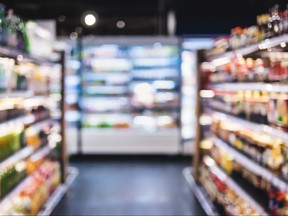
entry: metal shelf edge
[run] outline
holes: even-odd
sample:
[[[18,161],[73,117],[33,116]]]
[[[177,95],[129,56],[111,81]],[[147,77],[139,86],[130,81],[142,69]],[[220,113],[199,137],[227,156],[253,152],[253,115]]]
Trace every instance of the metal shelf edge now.
[[[221,215],[217,212],[216,208],[205,193],[196,183],[192,175],[192,172],[193,168],[188,167],[183,169],[183,173],[184,177],[190,188],[193,192],[199,203],[207,215],[210,215],[219,216]]]

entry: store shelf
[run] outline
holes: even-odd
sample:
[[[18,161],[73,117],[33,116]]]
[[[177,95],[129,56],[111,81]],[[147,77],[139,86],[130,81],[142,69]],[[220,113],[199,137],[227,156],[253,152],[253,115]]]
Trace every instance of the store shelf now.
[[[20,150],[16,153],[15,153],[5,160],[1,162],[0,163],[0,170],[6,169],[5,168],[17,163],[18,162],[27,158],[33,154],[34,150],[33,148],[28,146]]]
[[[268,215],[260,205],[247,193],[236,183],[235,184],[234,180],[230,177],[216,165],[216,163],[211,157],[207,156],[205,156],[203,160],[204,164],[205,164],[209,167],[210,171],[214,174],[230,188],[239,196],[243,199],[248,203],[261,215]]]
[[[38,216],[50,216],[53,210],[57,205],[63,197],[78,175],[79,171],[75,168],[73,167],[69,167],[68,171],[68,175],[65,183],[57,187],[57,188],[52,195],[51,195],[46,203],[42,209],[38,214]],[[13,197],[17,196],[23,189],[33,181],[33,176],[28,176],[13,190],[0,202],[0,208],[4,208],[5,204],[6,203],[13,199]]]
[[[33,92],[31,91],[17,91],[13,92],[4,92],[0,93],[0,98],[29,98],[34,96]]]
[[[6,202],[8,202],[20,193],[23,189],[24,188],[30,183],[32,182],[33,178],[34,177],[29,176],[27,177],[7,195],[2,200],[0,203],[0,209],[3,208],[4,208]]]
[[[286,34],[283,35],[269,39],[267,39],[258,43],[232,51],[226,52],[225,53],[216,55],[208,56],[208,60],[211,61],[216,60],[222,58],[229,58],[233,57],[238,54],[242,55],[243,56],[251,54],[257,51],[271,48],[279,45],[283,42],[288,42],[288,35]]]
[[[241,119],[237,117],[219,112],[212,112],[212,116],[217,119],[226,121],[230,121],[238,124],[245,128],[260,132],[265,133],[273,137],[276,137],[281,139],[285,141],[286,142],[288,142],[288,133],[279,129],[271,127],[266,125],[254,123],[247,120]]]
[[[51,150],[52,149],[48,146],[45,146],[43,147],[30,156],[29,160],[30,159],[32,161],[36,161],[40,159],[45,157],[50,154]]]
[[[232,91],[256,91],[273,92],[284,93],[288,93],[288,90],[287,85],[283,84],[276,84],[258,83],[225,83],[221,84],[217,84],[211,85],[210,84],[209,89],[213,90]]]
[[[201,186],[197,185],[194,179],[192,174],[193,172],[193,168],[188,168],[190,167],[183,169],[183,174],[186,181],[193,192],[199,203],[203,209],[205,211],[206,215],[220,216],[220,215],[217,211],[216,207],[214,205],[210,200],[208,196],[204,190]]]
[[[130,76],[130,72],[128,71],[115,71],[117,70],[113,71],[109,70],[105,71],[95,71],[87,69],[84,68],[82,74],[83,72],[84,77],[86,74],[89,75],[95,74],[95,76],[106,76],[119,75],[123,75]]]
[[[179,153],[180,149],[179,143],[180,137],[180,132],[178,128],[157,130],[149,131],[141,128],[137,129],[132,128],[124,129],[108,129],[86,128],[82,128],[82,138],[83,142],[82,151],[84,153],[91,154],[95,153],[100,154],[175,154]]]
[[[132,110],[128,109],[114,110],[104,110],[94,111],[90,111],[83,109],[82,111],[83,115],[95,115],[110,114],[117,114],[119,115],[128,113]]]
[[[47,59],[33,55],[24,53],[15,49],[7,47],[0,46],[0,55],[3,56],[17,59],[18,56],[22,56],[23,58],[23,60],[28,60],[38,64],[49,63],[49,59]]]
[[[147,110],[152,111],[178,111],[179,109],[179,107],[177,106],[167,106],[169,105],[157,106],[158,105],[151,107],[141,107],[135,106],[131,109],[134,111],[143,111]]]
[[[29,125],[33,123],[34,121],[35,123],[35,116],[31,114],[30,115],[18,117],[14,119],[12,119],[2,123],[0,123],[0,127],[7,128],[8,126],[20,124],[23,125]]]
[[[78,175],[79,173],[78,169],[73,167],[69,167],[68,170],[68,175],[65,183],[59,186],[49,198],[45,205],[44,205],[42,209],[38,214],[38,216],[47,216],[51,215],[53,211],[58,204],[67,192],[70,187]]]
[[[48,124],[52,123],[52,119],[48,118],[50,119],[46,119],[30,125],[29,128],[33,128],[37,130],[38,131],[42,130],[44,126],[46,126]]]
[[[211,138],[213,139],[212,140],[215,146],[216,146],[223,149],[232,155],[235,161],[241,165],[255,174],[262,177],[263,178],[274,185],[274,186],[278,187],[283,190],[288,190],[288,185],[287,181],[286,181],[269,170],[264,167],[263,167],[248,157],[242,154],[231,146],[215,136]]]

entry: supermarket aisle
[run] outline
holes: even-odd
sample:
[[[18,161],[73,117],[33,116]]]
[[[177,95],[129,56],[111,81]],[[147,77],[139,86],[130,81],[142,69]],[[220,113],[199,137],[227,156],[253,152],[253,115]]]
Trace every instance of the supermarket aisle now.
[[[80,174],[72,186],[67,196],[62,201],[54,212],[54,215],[149,215],[203,215],[204,213],[190,191],[182,175],[182,169],[190,164],[190,160],[184,161],[183,159],[165,158],[125,159],[118,160],[109,158],[111,159],[102,159],[77,162],[71,164],[79,168]]]

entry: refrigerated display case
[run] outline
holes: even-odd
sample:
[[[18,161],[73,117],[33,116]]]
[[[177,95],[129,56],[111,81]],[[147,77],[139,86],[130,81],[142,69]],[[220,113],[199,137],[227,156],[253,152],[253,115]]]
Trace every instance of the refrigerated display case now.
[[[152,153],[162,153],[177,154],[180,147],[179,119],[180,99],[180,58],[177,38],[147,37],[116,37],[106,38],[83,37],[83,41],[81,82],[82,86],[81,102],[82,118],[82,139],[81,152],[85,154],[102,153],[136,153],[141,154]]]
[[[183,154],[193,154],[194,150],[194,144],[196,133],[196,112],[197,84],[197,75],[198,68],[197,50],[206,49],[210,49],[212,46],[212,36],[202,36],[201,38],[191,37],[186,37],[182,39],[181,48],[182,48],[181,57],[181,112],[181,134],[183,149]]]

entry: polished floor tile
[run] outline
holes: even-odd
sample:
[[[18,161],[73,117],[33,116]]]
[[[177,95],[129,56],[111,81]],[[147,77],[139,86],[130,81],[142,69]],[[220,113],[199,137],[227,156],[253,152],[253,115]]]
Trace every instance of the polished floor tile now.
[[[176,159],[172,157],[158,159],[152,158],[143,158],[120,158],[80,160],[71,164],[78,168],[80,173],[70,189],[68,193],[55,210],[52,215],[126,215],[149,215],[154,216],[159,215],[204,215],[203,211],[193,196],[183,177],[182,172],[183,168],[190,165],[190,161],[179,158]]]

